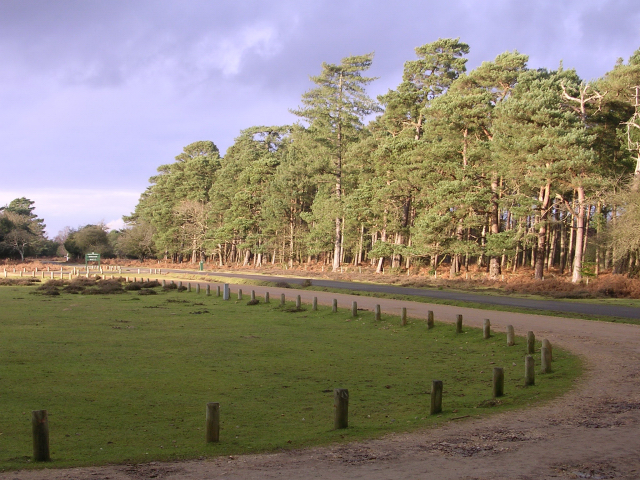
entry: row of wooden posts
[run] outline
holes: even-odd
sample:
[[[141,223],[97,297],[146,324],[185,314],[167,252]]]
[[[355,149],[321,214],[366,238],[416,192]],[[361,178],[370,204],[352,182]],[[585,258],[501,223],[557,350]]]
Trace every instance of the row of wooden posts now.
[[[33,453],[35,461],[50,461],[48,415],[46,410],[37,410],[32,412]],[[215,443],[220,441],[220,404],[216,402],[211,402],[206,404],[205,429],[205,438],[207,443]],[[349,394],[348,389],[334,389],[334,429],[343,429],[348,427],[348,414]],[[533,355],[535,351],[535,332],[529,331],[526,338],[527,352],[525,359],[525,371],[524,386],[530,386],[535,384],[535,363]],[[430,396],[430,415],[435,415],[442,412],[443,380],[432,380]],[[504,369],[500,367],[493,367],[492,397],[497,398],[504,395]],[[542,373],[547,373],[551,372],[552,348],[550,341],[545,338],[542,343],[541,353]],[[230,300],[230,284],[224,284],[222,288],[217,285],[217,296],[222,295],[224,300]],[[507,325],[507,346],[515,346],[515,335],[513,325]],[[490,330],[490,319],[485,319],[483,323],[483,339],[489,339],[491,335]],[[457,315],[455,325],[456,333],[463,333],[463,315]],[[428,329],[434,328],[434,316],[433,311],[428,311],[427,320]],[[401,324],[406,325],[407,319],[406,310],[404,306],[401,310]],[[375,305],[375,320],[379,321],[381,317],[380,305]],[[351,312],[353,318],[357,316],[357,302],[353,301]],[[333,299],[332,306],[332,312],[337,312],[337,299]],[[296,296],[296,307],[301,308],[301,295]],[[312,309],[317,311],[317,297],[313,297]],[[286,298],[283,292],[280,299],[281,305],[285,305]],[[265,292],[265,303],[270,303],[269,292]],[[206,294],[211,295],[211,286],[206,284]],[[242,290],[238,289],[238,301],[243,298]],[[255,291],[251,290],[251,300],[255,300]],[[200,293],[200,285],[196,283],[196,293]],[[189,282],[186,290],[191,291],[191,286]],[[162,280],[162,285],[166,287],[166,280]],[[183,287],[182,282],[178,282],[178,287]]]

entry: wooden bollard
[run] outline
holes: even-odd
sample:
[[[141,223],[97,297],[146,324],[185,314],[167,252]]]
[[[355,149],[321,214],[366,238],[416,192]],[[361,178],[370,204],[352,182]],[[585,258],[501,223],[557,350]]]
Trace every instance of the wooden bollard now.
[[[334,429],[343,429],[348,427],[348,410],[349,396],[348,389],[334,389]]]
[[[400,322],[402,326],[405,326],[407,323],[407,312],[406,307],[402,307],[401,310],[401,317]]]
[[[317,311],[317,297],[313,297],[312,308],[313,311]]]
[[[182,288],[183,284],[182,280],[181,282],[180,280],[178,283],[178,288]]]
[[[229,284],[224,284],[224,289],[223,300],[230,300],[230,289]]]
[[[211,287],[208,283],[206,286],[206,296],[210,296],[211,294]]]
[[[238,289],[237,299],[240,300],[242,300],[242,289]]]
[[[461,314],[457,314],[459,315],[456,315],[456,333],[462,333],[462,329],[463,317]]]
[[[543,339],[542,344],[542,348],[547,348],[549,352],[550,360],[553,361],[553,352],[551,344],[549,340],[547,339]]]
[[[337,313],[338,308],[338,304],[337,299],[333,299],[332,306],[332,313]]]
[[[357,317],[357,303],[358,302],[354,301],[352,303],[352,317]]]
[[[527,334],[527,354],[531,355],[535,353],[535,335],[533,331],[528,331]]]
[[[427,325],[428,329],[432,329],[434,326],[434,315],[433,311],[429,310],[428,312],[427,319]]]
[[[270,303],[270,297],[269,292],[266,292],[265,295],[265,303]]]
[[[493,397],[500,397],[504,395],[504,369],[501,367],[493,367]]]
[[[535,385],[535,363],[533,355],[527,355],[525,358],[525,378],[524,385],[526,386]]]
[[[296,309],[301,309],[301,296],[299,295],[297,295],[296,300]]]
[[[490,319],[484,319],[483,326],[483,339],[489,339],[491,335],[490,332]]]
[[[166,281],[164,278],[162,281],[162,287],[166,287]]]
[[[280,305],[283,306],[284,306],[286,302],[286,298],[284,293],[281,294],[281,298]]]
[[[511,346],[515,345],[515,338],[514,329],[513,325],[508,325],[507,328],[507,346]]]
[[[442,402],[443,382],[440,380],[432,380],[431,396],[430,415],[433,415],[442,412]]]
[[[48,416],[46,410],[36,410],[32,412],[32,423],[33,445],[33,453],[35,461],[50,461],[49,440],[49,433]]]
[[[220,421],[219,414],[219,408],[220,406],[218,402],[211,402],[207,403],[206,410],[206,442],[209,443],[219,442]]]
[[[196,284],[196,294],[200,294],[200,284],[198,284],[200,283]]]
[[[374,315],[375,321],[380,321],[381,319],[381,308],[379,304],[376,304],[375,306]]]
[[[216,296],[219,297],[221,296],[221,288],[218,284],[216,287]]]
[[[541,349],[541,373],[546,374],[551,372],[551,362],[552,364],[551,356],[551,352],[548,348],[543,346]]]
[[[251,293],[250,299],[251,301],[255,301],[256,299],[255,290],[252,290]]]

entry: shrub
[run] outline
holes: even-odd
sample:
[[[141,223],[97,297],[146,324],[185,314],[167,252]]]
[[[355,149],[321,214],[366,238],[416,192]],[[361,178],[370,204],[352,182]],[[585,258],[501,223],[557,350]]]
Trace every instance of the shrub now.
[[[253,299],[255,300],[251,300],[247,302],[247,305],[255,305],[259,304],[259,300],[257,299]]]
[[[286,282],[276,282],[275,285],[276,287],[281,288],[291,288],[291,285]]]
[[[309,279],[304,279],[301,285],[304,288],[313,286],[312,285],[312,281]]]
[[[156,295],[157,293],[156,291],[151,289],[145,288],[144,288],[139,291],[139,295]]]

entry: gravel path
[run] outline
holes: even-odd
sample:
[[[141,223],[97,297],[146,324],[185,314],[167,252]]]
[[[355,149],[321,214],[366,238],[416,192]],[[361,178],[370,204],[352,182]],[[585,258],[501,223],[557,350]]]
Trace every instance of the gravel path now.
[[[640,326],[501,312],[318,292],[268,288],[272,297],[285,293],[290,298],[299,293],[307,303],[316,295],[320,304],[330,305],[333,298],[337,298],[341,307],[350,307],[353,300],[357,300],[359,308],[373,309],[379,303],[384,312],[398,314],[401,307],[406,307],[410,318],[426,318],[427,310],[433,310],[437,320],[452,323],[458,313],[464,314],[464,324],[480,327],[484,318],[490,318],[493,330],[503,331],[511,323],[519,336],[533,330],[538,339],[545,338],[582,356],[586,360],[587,373],[571,392],[547,404],[516,412],[509,412],[478,420],[450,422],[435,430],[428,430],[345,445],[271,454],[216,458],[210,460],[57,470],[7,472],[0,475],[0,480],[89,479],[95,480],[170,479],[316,479],[436,479],[441,480],[546,479],[551,478],[640,479]],[[242,286],[243,290],[262,294],[267,288]]]

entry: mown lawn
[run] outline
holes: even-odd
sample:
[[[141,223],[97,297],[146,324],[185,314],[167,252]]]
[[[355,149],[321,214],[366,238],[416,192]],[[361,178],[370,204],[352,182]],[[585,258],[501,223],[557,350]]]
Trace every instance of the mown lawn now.
[[[428,427],[458,417],[481,415],[548,399],[567,390],[581,371],[579,359],[554,347],[554,373],[538,376],[536,386],[523,388],[525,341],[519,337],[516,347],[507,347],[503,333],[484,341],[480,330],[466,328],[464,333],[456,336],[454,326],[437,323],[431,331],[421,319],[400,328],[398,317],[385,316],[376,323],[372,312],[361,312],[355,320],[346,309],[333,314],[330,308],[287,312],[273,298],[270,304],[247,305],[248,299],[224,301],[214,295],[172,291],[142,296],[135,291],[119,295],[64,294],[57,296],[32,295],[36,287],[1,287],[0,292],[0,470],[44,466],[31,462],[31,410],[47,409],[49,414],[52,461],[47,467],[178,459],[285,449],[353,440]],[[349,429],[333,431],[333,388],[349,388]],[[213,401],[221,403],[221,443],[204,443],[205,406]],[[433,379],[444,380],[444,413],[432,417],[428,416],[430,384]],[[505,396],[498,402],[491,402],[492,367],[505,367]]]

